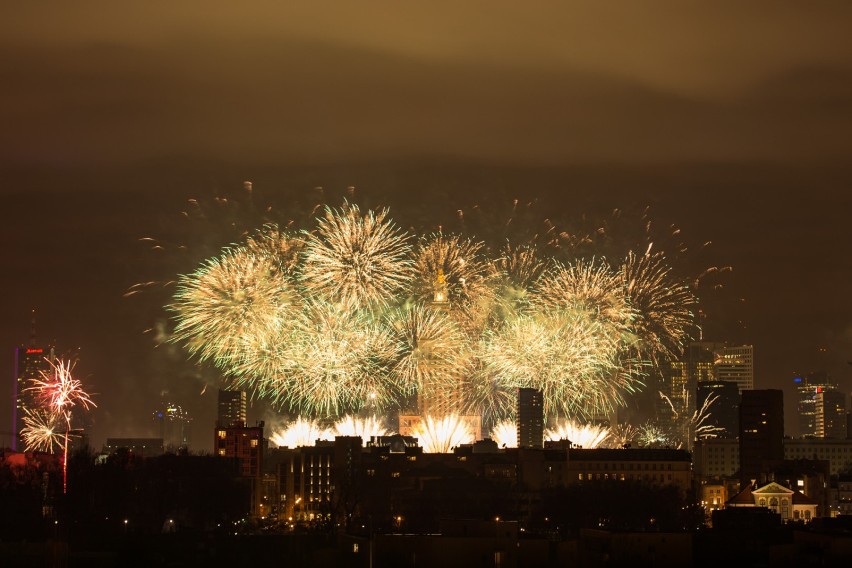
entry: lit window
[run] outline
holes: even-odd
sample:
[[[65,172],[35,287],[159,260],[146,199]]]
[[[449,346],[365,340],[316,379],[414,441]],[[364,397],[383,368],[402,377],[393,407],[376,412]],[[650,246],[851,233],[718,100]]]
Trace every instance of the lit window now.
[[[219,451],[219,455],[221,456],[225,456],[226,454],[226,450],[224,449],[220,449]]]
[[[252,439],[250,442],[250,446],[254,448],[258,446],[258,440],[256,439]]]
[[[218,436],[221,440],[222,439],[226,438],[226,434],[227,435],[225,430],[219,430],[218,432]]]

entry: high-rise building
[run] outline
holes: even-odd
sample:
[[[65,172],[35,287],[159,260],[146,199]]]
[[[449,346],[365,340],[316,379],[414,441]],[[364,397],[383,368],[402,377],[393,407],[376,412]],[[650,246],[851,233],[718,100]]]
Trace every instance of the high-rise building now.
[[[217,426],[246,425],[246,392],[239,390],[226,390],[220,389],[218,392],[218,401]]]
[[[716,433],[717,437],[724,438],[736,438],[739,431],[739,408],[741,396],[737,383],[724,381],[704,381],[697,384],[696,405],[700,410],[710,398],[711,401],[708,406],[709,416],[704,423],[724,430]]]
[[[723,343],[702,341],[687,344],[681,359],[670,361],[662,379],[660,391],[663,396],[656,407],[662,423],[673,419],[675,415],[691,415],[697,409],[695,395],[698,384],[708,382],[734,382],[740,392],[744,389],[752,389],[754,381],[753,364],[753,347],[749,345],[741,346],[727,346]]]
[[[696,391],[696,385],[700,382],[711,381],[715,380],[714,369],[715,353],[724,346],[718,343],[710,342],[691,342],[684,350],[683,356],[678,360],[670,361],[663,378],[660,391],[666,398],[659,401],[657,410],[662,422],[667,423],[674,419],[674,415],[691,414],[695,409],[695,400],[693,395]]]
[[[24,408],[34,409],[40,406],[32,391],[26,390],[31,386],[30,381],[42,378],[42,373],[50,373],[51,363],[55,358],[55,350],[53,346],[37,344],[35,332],[35,321],[33,317],[33,326],[30,339],[27,345],[20,345],[15,349],[14,390],[14,406],[12,415],[13,423],[12,450],[23,450],[24,446],[20,433],[23,427]]]
[[[162,440],[166,448],[175,449],[184,448],[188,448],[191,432],[191,425],[192,419],[184,409],[176,404],[170,403],[166,403],[162,409],[158,410],[153,413],[153,418],[157,426],[159,436]]]
[[[846,396],[844,392],[834,389],[825,390],[821,387],[817,387],[815,402],[815,409],[816,437],[841,440],[846,438],[847,434],[846,423]]]
[[[793,380],[797,395],[797,407],[799,426],[799,432],[801,436],[817,436],[816,415],[816,396],[818,389],[825,391],[832,391],[838,389],[826,371],[819,371],[795,376]]]
[[[783,436],[784,438],[783,390],[745,390],[741,392],[739,438],[741,480],[747,482],[758,478],[765,461],[784,460]]]
[[[543,397],[541,391],[529,388],[519,388],[517,404],[517,440],[519,448],[542,448],[544,433],[543,408]]]
[[[714,363],[714,372],[716,381],[736,382],[740,391],[754,388],[753,345],[743,345],[741,346],[726,346],[716,352],[716,357]]]

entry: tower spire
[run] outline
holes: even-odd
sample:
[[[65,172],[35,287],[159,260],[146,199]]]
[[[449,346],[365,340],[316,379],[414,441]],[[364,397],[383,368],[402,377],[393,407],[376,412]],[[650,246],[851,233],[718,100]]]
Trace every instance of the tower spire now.
[[[30,345],[34,347],[36,344],[36,313],[35,309],[32,309],[31,316],[31,328]]]

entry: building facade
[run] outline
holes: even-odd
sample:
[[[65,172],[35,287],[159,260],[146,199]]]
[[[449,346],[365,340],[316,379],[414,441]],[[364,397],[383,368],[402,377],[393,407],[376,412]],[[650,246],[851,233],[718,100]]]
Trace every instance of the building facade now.
[[[14,406],[12,416],[13,423],[12,450],[21,451],[25,449],[21,434],[24,424],[25,409],[34,410],[40,406],[33,392],[28,390],[33,379],[42,379],[42,373],[50,373],[51,363],[55,358],[55,349],[51,346],[40,346],[36,344],[34,335],[29,344],[18,346],[15,351],[14,384]]]
[[[519,388],[517,395],[517,442],[519,448],[542,448],[544,435],[543,398],[542,393],[536,389],[526,388]]]
[[[815,433],[816,437],[842,440],[847,438],[847,421],[846,394],[838,389],[825,390],[818,386],[815,397]]]
[[[784,459],[784,432],[783,391],[772,389],[766,390],[745,390],[741,393],[739,437],[740,459],[740,476],[743,481],[757,478],[762,471],[764,462]]]
[[[221,389],[218,391],[217,426],[246,425],[246,392],[239,390],[225,390]]]
[[[794,385],[797,397],[797,408],[799,432],[800,436],[817,436],[816,417],[816,397],[818,389],[824,391],[833,391],[837,388],[826,371],[819,371],[800,375],[793,378]]]

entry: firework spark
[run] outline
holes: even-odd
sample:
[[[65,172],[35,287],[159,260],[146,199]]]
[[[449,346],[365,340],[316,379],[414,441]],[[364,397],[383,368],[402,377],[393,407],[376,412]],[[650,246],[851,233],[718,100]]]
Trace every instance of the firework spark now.
[[[474,435],[466,421],[455,415],[449,415],[439,419],[428,416],[424,417],[414,435],[418,440],[425,453],[449,453],[453,448],[462,444],[473,443]]]
[[[638,431],[637,440],[640,446],[652,448],[669,447],[673,445],[673,442],[665,431],[658,425],[651,422],[647,422],[638,427]]]
[[[580,424],[572,420],[566,420],[561,422],[553,429],[547,429],[545,432],[545,440],[552,441],[559,441],[566,440],[571,442],[575,446],[592,449],[603,445],[606,441],[610,434],[609,428],[601,425],[588,424]]]
[[[317,440],[333,440],[333,435],[330,430],[320,426],[319,422],[300,417],[286,426],[284,430],[275,433],[271,435],[270,440],[280,447],[286,447],[293,448],[314,446]]]
[[[373,438],[387,435],[388,431],[376,416],[372,416],[367,418],[361,418],[350,415],[343,418],[334,423],[332,430],[334,436],[340,436],[361,437],[364,446]]]
[[[24,426],[21,432],[27,451],[39,451],[52,453],[56,449],[61,448],[64,434],[61,430],[61,423],[60,416],[53,412],[42,410],[33,410],[25,408],[23,420]]]
[[[517,447],[517,424],[513,421],[509,420],[505,420],[497,423],[492,429],[490,435],[491,439],[495,441],[499,447]]]
[[[350,308],[382,307],[392,303],[396,296],[411,280],[410,248],[407,235],[387,219],[387,209],[377,213],[370,211],[362,215],[357,205],[347,203],[340,209],[326,208],[324,216],[318,220],[318,230],[305,234],[306,246],[302,282],[312,295],[333,303],[340,303]]]

